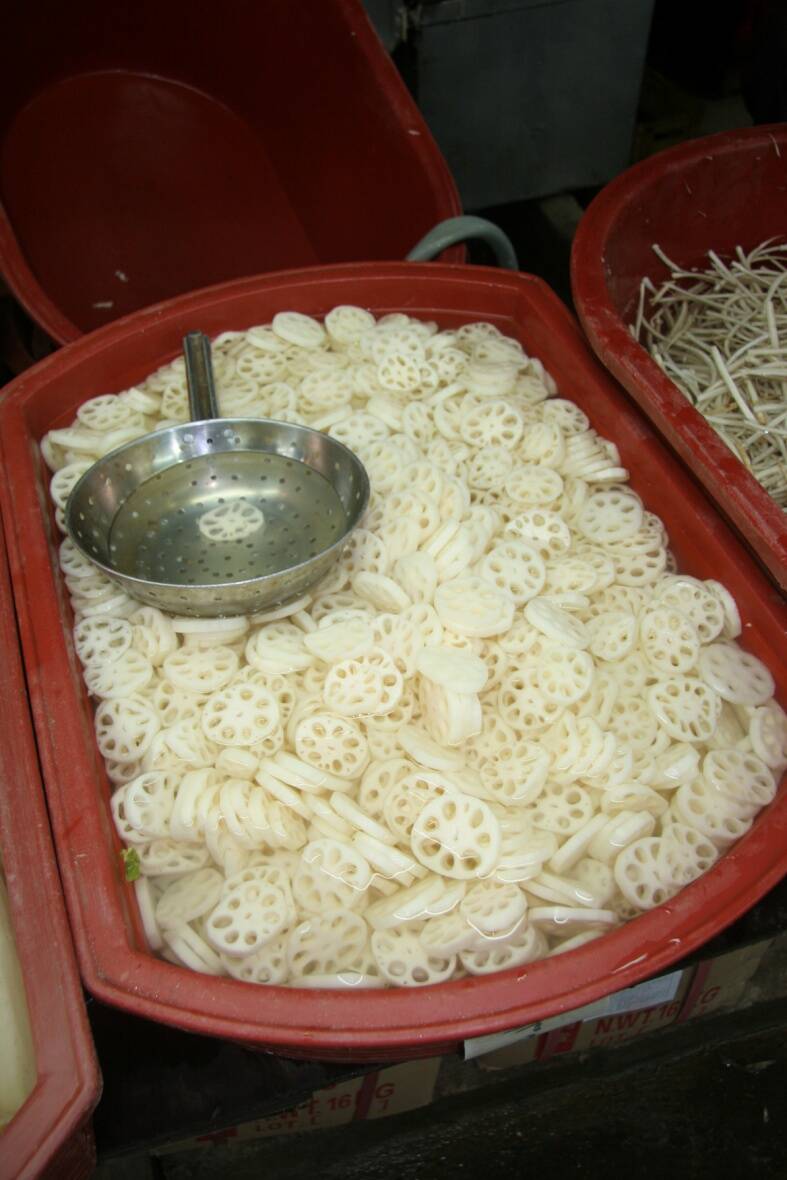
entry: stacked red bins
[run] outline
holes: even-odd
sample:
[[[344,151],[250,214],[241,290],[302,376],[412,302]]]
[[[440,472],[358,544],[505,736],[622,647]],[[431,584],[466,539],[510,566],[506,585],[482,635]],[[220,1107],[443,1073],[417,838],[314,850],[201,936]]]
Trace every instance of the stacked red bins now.
[[[9,909],[27,1005],[36,1076],[32,1090],[0,1137],[0,1177],[17,1180],[45,1177],[49,1180],[84,1180],[92,1174],[95,1155],[90,1118],[99,1095],[100,1081],[50,834],[26,692],[4,546],[0,532],[0,696],[0,842]],[[3,1009],[2,1021],[14,1020],[14,1013]]]
[[[437,222],[462,212],[453,180],[424,122],[358,0],[235,0],[224,9],[178,0],[117,5],[81,0],[76,9],[48,0],[13,6],[4,16],[4,42],[12,47],[0,77],[0,270],[13,294],[52,339],[61,343],[162,299],[232,278],[321,263],[401,258]]]
[[[68,424],[81,401],[100,393],[125,389],[179,353],[182,335],[196,324],[211,335],[266,322],[284,308],[319,316],[341,303],[362,305],[379,314],[400,310],[447,327],[484,318],[520,340],[529,353],[538,356],[603,435],[615,440],[636,492],[663,519],[682,570],[723,581],[737,600],[744,623],[743,646],[769,663],[781,702],[787,700],[787,650],[783,641],[787,612],[756,564],[655,430],[595,359],[572,316],[541,281],[531,276],[474,267],[393,263],[349,265],[289,272],[227,284],[131,316],[63,349],[11,383],[0,409],[0,490],[34,715],[53,827],[84,981],[97,998],[139,1015],[198,1032],[313,1059],[390,1060],[448,1052],[465,1038],[498,1032],[576,1008],[667,968],[730,923],[768,891],[784,873],[787,838],[787,791],[784,787],[747,833],[708,873],[666,904],[573,952],[508,971],[424,988],[344,993],[257,986],[226,978],[209,979],[154,957],[147,949],[132,888],[126,882],[109,805],[110,789],[94,739],[91,710],[72,643],[70,611],[57,568],[56,534],[47,499],[48,474],[36,444],[49,428]]]
[[[628,327],[635,320],[641,280],[647,277],[658,287],[668,276],[668,270],[651,249],[657,243],[672,261],[683,268],[706,267],[708,249],[727,256],[738,246],[748,251],[769,238],[787,237],[787,124],[735,130],[689,142],[660,153],[632,167],[605,187],[590,205],[579,226],[573,245],[572,288],[579,319],[599,357],[664,435],[745,539],[782,590],[787,590],[787,516],[631,334]]]

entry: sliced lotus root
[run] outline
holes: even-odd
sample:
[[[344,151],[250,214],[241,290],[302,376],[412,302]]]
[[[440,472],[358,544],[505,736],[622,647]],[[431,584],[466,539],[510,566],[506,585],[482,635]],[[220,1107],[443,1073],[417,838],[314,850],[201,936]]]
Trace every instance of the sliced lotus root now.
[[[207,848],[202,845],[186,843],[170,838],[157,838],[137,849],[141,873],[150,877],[179,877],[206,866],[210,859],[210,854]]]
[[[480,731],[482,724],[481,702],[476,694],[460,693],[445,688],[427,679],[423,679],[420,686],[419,694],[425,728],[432,738],[442,746],[454,747],[461,745]]]
[[[514,537],[525,543],[545,561],[553,560],[565,554],[571,548],[571,533],[568,525],[559,512],[544,508],[530,508],[518,513],[507,522],[506,531]]]
[[[502,720],[513,729],[518,736],[527,738],[538,734],[559,719],[564,711],[565,706],[547,700],[538,684],[538,668],[533,666],[525,666],[520,669],[515,669],[504,677],[498,691],[497,700],[499,710]]]
[[[395,783],[387,793],[383,806],[383,817],[388,828],[394,835],[398,841],[406,844],[410,841],[414,824],[427,802],[434,798],[445,794],[456,795],[458,791],[444,772],[424,771],[416,770],[404,776]]]
[[[605,545],[634,537],[641,527],[643,520],[643,509],[641,500],[627,488],[615,487],[597,489],[590,494],[577,515],[576,526],[588,540]]]
[[[77,654],[83,665],[87,666],[122,657],[131,647],[133,636],[133,626],[124,618],[86,618],[78,622],[74,630],[74,641]]]
[[[722,698],[736,705],[761,706],[773,696],[775,686],[772,674],[760,660],[732,643],[716,642],[703,648],[698,660],[699,676]]]
[[[559,425],[553,422],[532,422],[525,427],[518,453],[524,461],[555,469],[560,469],[566,456],[566,446],[565,437]]]
[[[728,639],[733,639],[741,635],[742,625],[740,614],[734,598],[730,592],[718,581],[711,579],[706,579],[703,584],[706,590],[715,596],[721,604],[724,618],[721,634]]]
[[[674,884],[681,888],[696,880],[708,870],[719,857],[719,850],[711,840],[696,828],[682,823],[678,821],[674,821],[664,828],[660,853],[662,857],[662,867],[664,875],[670,877]]]
[[[355,846],[347,842],[325,838],[308,843],[302,852],[302,861],[293,880],[293,895],[300,908],[311,913],[321,913],[338,905],[354,909],[361,903],[362,895],[368,890],[372,877],[372,872],[368,863]]]
[[[290,974],[287,956],[287,934],[283,933],[269,941],[251,954],[240,957],[224,954],[220,955],[223,966],[229,975],[244,982],[258,984],[281,985],[287,983]]]
[[[94,576],[98,567],[78,550],[70,538],[66,537],[62,542],[59,549],[58,559],[60,568],[63,574],[67,579],[71,579],[75,582],[82,578],[90,578]]]
[[[97,745],[103,757],[119,763],[137,761],[147,750],[160,727],[159,717],[154,708],[139,696],[103,701],[97,709],[94,720]]]
[[[498,821],[484,801],[460,795],[445,794],[429,802],[420,813],[413,827],[411,846],[416,858],[429,869],[444,876],[465,880],[475,877],[489,876],[499,859],[502,838]]]
[[[346,659],[332,665],[325,679],[323,694],[327,708],[333,713],[348,717],[384,715],[391,712],[399,702],[403,689],[403,677],[393,660],[382,647],[374,647],[357,659]]]
[[[273,694],[263,686],[251,682],[231,685],[213,694],[204,707],[201,716],[201,725],[206,737],[218,745],[232,747],[248,747],[260,742],[274,732],[279,726],[279,711],[277,702]]]
[[[541,959],[547,954],[548,948],[547,940],[543,933],[535,926],[523,921],[509,938],[502,941],[492,940],[487,948],[479,949],[471,949],[460,951],[459,958],[462,965],[471,975],[485,975]]]
[[[242,541],[262,530],[265,522],[264,514],[258,507],[242,498],[219,504],[200,515],[197,522],[201,533],[209,541],[220,543]]]
[[[324,321],[324,327],[334,342],[340,345],[347,345],[360,338],[375,326],[375,318],[370,312],[363,308],[352,305],[339,305],[326,314]]]
[[[733,801],[715,790],[701,776],[682,786],[674,793],[671,808],[677,820],[698,829],[722,851],[746,833],[751,826],[753,819],[741,817],[739,809]]]
[[[664,903],[678,890],[670,874],[665,871],[662,837],[650,836],[634,841],[618,854],[614,866],[615,879],[621,892],[628,902],[639,910],[648,910]]]
[[[663,676],[689,673],[695,668],[700,651],[700,639],[691,620],[675,607],[658,606],[643,613],[640,622],[639,633],[643,654],[654,671]]]
[[[139,908],[140,916],[149,948],[153,951],[160,951],[164,945],[161,930],[156,919],[155,910],[157,896],[150,879],[145,876],[139,876],[134,882],[133,886]]]
[[[566,839],[549,861],[549,868],[554,874],[561,875],[570,871],[585,855],[591,846],[593,841],[609,822],[607,817],[602,814],[596,814],[581,828]]]
[[[664,815],[668,807],[667,798],[663,795],[641,782],[625,782],[606,789],[601,796],[601,810],[608,815],[615,815],[623,811],[645,811],[658,818]]]
[[[290,621],[281,621],[267,624],[255,631],[246,643],[245,652],[246,659],[251,666],[269,675],[284,675],[311,667],[314,657],[305,645],[305,636],[302,630]]]
[[[363,954],[368,944],[368,929],[362,917],[346,909],[337,907],[321,914],[319,919],[309,918],[291,930],[287,937],[287,957],[292,974],[300,978],[338,973],[353,966]]]
[[[601,908],[601,897],[597,895],[593,886],[588,883],[568,876],[556,874],[543,870],[528,880],[525,886],[527,892],[531,899],[535,898],[561,905]]]
[[[704,583],[697,579],[681,574],[664,578],[655,588],[655,594],[660,605],[672,606],[684,613],[693,623],[702,644],[706,644],[716,639],[725,627],[725,608],[721,598],[714,590],[712,583]]]
[[[584,624],[569,613],[551,604],[542,597],[537,597],[530,600],[524,607],[525,617],[529,623],[554,643],[577,649],[583,649],[589,646],[590,638]]]
[[[128,618],[133,626],[132,647],[157,668],[162,664],[165,658],[178,649],[178,638],[170,618],[157,608],[143,605]]]
[[[604,821],[594,833],[587,850],[593,859],[607,865],[612,864],[619,853],[626,847],[637,840],[652,835],[655,829],[655,818],[649,811],[643,810],[636,811],[621,809],[610,818],[605,812],[600,818]]]
[[[224,879],[216,869],[206,867],[178,878],[170,883],[158,899],[155,912],[157,921],[161,930],[173,929],[191,922],[212,910],[218,902],[221,895]]]
[[[512,599],[516,605],[522,605],[541,592],[546,578],[546,566],[536,547],[519,538],[501,540],[491,548],[479,562],[478,571],[482,577]]]
[[[366,813],[379,820],[382,816],[382,809],[389,791],[399,782],[414,771],[415,767],[412,762],[405,758],[390,758],[370,762],[361,780],[358,799],[360,805]]]
[[[325,663],[334,664],[340,660],[358,659],[367,653],[374,643],[372,624],[364,617],[355,617],[326,626],[320,626],[314,631],[304,636],[302,642],[307,651]],[[328,622],[327,618],[321,622]]]
[[[348,782],[313,766],[285,750],[279,750],[272,759],[263,759],[260,763],[260,768],[302,793],[312,796],[328,790],[348,790]]]
[[[515,503],[524,507],[544,507],[559,499],[563,490],[563,481],[558,472],[549,467],[528,463],[517,465],[505,481],[505,492]]]
[[[478,882],[468,889],[459,907],[460,912],[475,932],[487,938],[506,937],[513,933],[526,913],[527,901],[523,891],[514,884],[504,884],[491,879]]]
[[[696,746],[686,743],[673,743],[662,753],[656,756],[647,778],[647,783],[662,792],[676,789],[680,785],[693,779],[699,771],[700,755]]]
[[[589,895],[593,896],[598,907],[602,908],[608,907],[618,891],[611,866],[603,863],[589,856],[584,856],[571,869],[572,879],[585,889]]]
[[[428,953],[415,933],[403,928],[388,930],[375,930],[371,937],[372,951],[381,973],[388,982],[400,986],[420,986],[443,982],[452,976],[456,967],[456,956],[443,956]]]
[[[214,948],[227,955],[241,957],[253,953],[283,931],[290,917],[287,899],[281,889],[267,881],[250,880],[225,893],[221,900],[210,913],[204,924],[206,936]]]
[[[752,753],[736,749],[716,749],[708,752],[703,759],[702,774],[706,782],[726,798],[733,802],[742,818],[752,817],[763,807],[767,806],[775,796],[778,784],[772,772],[765,762]]]
[[[421,944],[428,954],[441,957],[455,955],[462,951],[476,946],[478,942],[478,934],[461,913],[456,908],[448,913],[427,920],[418,936]]]
[[[260,760],[250,749],[239,747],[223,747],[219,752],[216,758],[215,767],[219,772],[227,775],[232,778],[251,780],[258,769]]]
[[[513,620],[514,602],[510,595],[500,590],[487,580],[477,576],[467,575],[439,585],[435,595],[435,606],[442,625],[461,635],[484,637],[506,631]]]
[[[481,658],[471,653],[442,646],[422,647],[416,656],[416,668],[419,674],[444,687],[459,693],[478,693],[485,687],[488,677],[487,666]]]
[[[593,941],[602,936],[606,931],[602,928],[595,929],[587,929],[580,932],[553,944],[547,953],[547,957],[550,957],[570,952],[579,949],[587,943]]]
[[[302,313],[291,311],[285,311],[275,314],[270,327],[275,335],[288,344],[295,345],[301,348],[312,349],[321,346],[325,339],[325,330],[319,321]]]
[[[203,829],[205,817],[209,809],[217,802],[222,780],[216,771],[208,766],[184,773],[177,787],[175,798],[170,814],[170,834],[176,839],[186,841],[194,841],[199,839]]]
[[[594,675],[594,664],[591,656],[585,651],[554,644],[545,647],[538,664],[537,685],[547,700],[565,705],[572,704],[579,700],[590,690]]]
[[[199,723],[199,716],[183,718],[172,725],[162,729],[156,737],[142,760],[147,763],[148,757],[152,759],[154,746],[159,741],[168,748],[176,760],[175,766],[179,769],[210,767],[214,762],[219,747],[208,739]],[[159,768],[151,765],[151,769]]]
[[[772,769],[780,773],[787,762],[787,716],[782,708],[776,701],[772,700],[763,706],[753,709],[750,720],[749,735],[753,752],[759,757]]]
[[[559,836],[568,837],[578,831],[592,818],[594,810],[593,803],[587,791],[575,784],[567,785],[548,783],[532,807],[530,814],[531,821],[535,827],[553,832]]]
[[[349,719],[326,713],[316,713],[300,720],[295,728],[294,740],[296,753],[307,764],[343,779],[352,779],[360,777],[369,761],[369,749],[367,740],[357,725]]]
[[[540,795],[546,783],[550,760],[548,753],[534,742],[518,741],[510,745],[502,745],[488,755],[480,765],[481,782],[487,795],[499,803],[524,806],[534,802]]]
[[[713,735],[721,709],[721,699],[713,689],[697,677],[677,676],[656,683],[647,692],[648,703],[653,713],[666,732],[677,741],[690,742],[705,742]]]
[[[180,777],[176,772],[146,772],[133,778],[123,787],[122,792],[126,817],[133,827],[148,838],[169,836],[169,822]]]
[[[367,833],[356,829],[349,837],[352,843],[365,858],[373,869],[375,874],[372,880],[372,887],[379,889],[381,884],[381,878],[388,884],[396,881],[404,885],[411,883],[414,873],[421,868],[409,853],[404,853],[401,849],[380,841]]]
[[[425,920],[445,911],[439,908],[439,904],[446,891],[446,882],[433,873],[422,880],[418,880],[375,902],[366,909],[364,916],[372,930],[389,930]]]
[[[591,930],[609,931],[619,924],[618,915],[610,908],[587,908],[558,905],[549,906],[531,906],[528,916],[530,923],[544,935],[554,938],[573,937],[578,934]]]
[[[237,654],[230,648],[223,645],[206,649],[188,649],[182,648],[166,658],[163,665],[165,675],[176,687],[187,692],[204,694],[216,692],[225,687],[237,672],[239,663]]]
[[[154,670],[151,662],[132,647],[119,657],[104,661],[95,661],[87,665],[84,670],[85,683],[91,695],[101,699],[112,699],[128,697],[143,691],[153,678]]]
[[[436,770],[449,770],[461,767],[464,763],[464,755],[457,751],[443,748],[422,729],[414,725],[406,725],[399,731],[398,738],[400,747],[416,762],[423,767]]]
[[[174,929],[162,931],[164,940],[178,963],[200,973],[221,977],[226,972],[221,959],[206,941],[190,925],[183,925]]]

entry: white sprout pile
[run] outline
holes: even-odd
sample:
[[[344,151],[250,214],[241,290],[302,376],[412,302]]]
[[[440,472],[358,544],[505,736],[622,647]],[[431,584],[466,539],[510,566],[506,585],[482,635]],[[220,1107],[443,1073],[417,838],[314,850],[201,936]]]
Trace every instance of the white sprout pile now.
[[[768,241],[747,253],[737,246],[734,258],[724,260],[710,250],[708,268],[687,270],[673,263],[657,245],[652,248],[672,274],[657,287],[647,277],[641,284],[638,312],[631,331],[657,362],[780,507],[787,509],[787,244]]]
[[[767,667],[735,643],[742,627],[734,600],[720,583],[675,573],[664,526],[629,486],[618,452],[519,343],[485,322],[447,329],[399,313],[381,317],[344,305],[320,320],[284,311],[266,325],[221,335],[213,344],[222,413],[267,416],[323,428],[358,452],[373,486],[368,512],[328,576],[300,600],[248,618],[182,619],[132,601],[65,540],[59,556],[75,615],[74,643],[95,708],[96,739],[113,787],[111,807],[118,832],[142,872],[135,888],[150,947],[175,964],[252,983],[326,988],[419,985],[484,974],[573,950],[673,896],[713,864],[773,798],[787,759],[787,722]],[[188,418],[184,366],[176,359],[135,388],[85,401],[73,425],[42,440],[58,521],[73,483],[96,459],[129,438]]]

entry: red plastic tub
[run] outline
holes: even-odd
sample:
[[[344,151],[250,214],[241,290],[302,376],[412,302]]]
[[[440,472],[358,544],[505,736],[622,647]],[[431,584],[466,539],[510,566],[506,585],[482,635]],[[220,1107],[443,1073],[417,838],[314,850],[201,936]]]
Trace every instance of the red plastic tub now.
[[[52,339],[62,344],[137,309],[181,293],[235,277],[321,263],[400,258],[437,222],[462,212],[456,188],[434,140],[358,0],[235,0],[223,8],[186,0],[140,0],[129,6],[82,0],[74,6],[39,0],[34,6],[15,4],[4,14],[3,37],[9,51],[0,74],[0,270],[14,295]]]
[[[452,1049],[462,1039],[504,1030],[575,1008],[662,970],[729,924],[779,881],[786,867],[787,797],[786,787],[734,849],[705,876],[665,906],[576,951],[516,970],[419,989],[341,993],[254,986],[228,979],[208,979],[152,957],[146,948],[131,888],[125,882],[108,804],[110,791],[94,741],[91,712],[70,638],[69,608],[55,565],[55,532],[47,500],[48,475],[35,444],[48,428],[70,422],[79,402],[99,392],[124,389],[179,352],[183,332],[197,325],[208,333],[260,324],[285,307],[320,316],[338,303],[359,303],[380,314],[399,309],[449,326],[483,318],[514,335],[553,372],[561,388],[586,409],[596,429],[616,441],[635,488],[665,522],[682,567],[698,576],[721,578],[737,598],[745,623],[744,644],[771,666],[783,701],[787,692],[787,610],[750,557],[652,427],[594,358],[573,318],[540,279],[511,272],[437,264],[349,265],[284,273],[226,284],[151,308],[66,347],[12,382],[0,407],[1,497],[40,751],[54,829],[84,980],[96,997],[136,1014],[198,1032],[274,1049],[290,1056],[381,1061],[434,1054]]]
[[[92,1174],[95,1157],[91,1118],[100,1090],[100,1080],[50,833],[27,698],[4,544],[0,531],[0,775],[0,838],[12,925],[26,994],[37,1072],[35,1087],[0,1137],[0,1176],[5,1180],[30,1180],[44,1176],[52,1180],[84,1180]]]
[[[596,353],[660,430],[741,533],[782,589],[787,589],[787,516],[631,335],[628,327],[635,317],[641,280],[646,276],[658,285],[669,273],[650,248],[657,243],[674,262],[684,267],[706,266],[709,248],[726,255],[739,245],[748,250],[768,238],[787,236],[787,123],[732,131],[699,139],[659,153],[627,170],[605,187],[588,208],[579,225],[572,250],[572,289],[578,316]]]

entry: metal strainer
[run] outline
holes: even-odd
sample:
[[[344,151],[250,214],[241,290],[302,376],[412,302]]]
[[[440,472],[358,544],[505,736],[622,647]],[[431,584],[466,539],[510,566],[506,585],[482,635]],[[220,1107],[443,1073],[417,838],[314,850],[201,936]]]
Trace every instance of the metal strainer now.
[[[103,457],[76,483],[65,508],[66,528],[75,545],[133,598],[173,613],[211,617],[253,613],[299,595],[327,572],[366,509],[370,483],[361,462],[346,446],[322,432],[302,426],[258,418],[219,419],[212,373],[209,339],[200,332],[192,332],[183,339],[192,422],[146,434]]]

